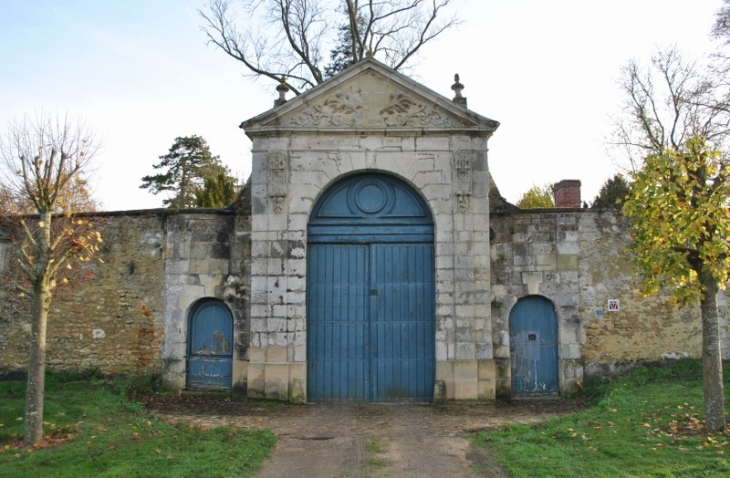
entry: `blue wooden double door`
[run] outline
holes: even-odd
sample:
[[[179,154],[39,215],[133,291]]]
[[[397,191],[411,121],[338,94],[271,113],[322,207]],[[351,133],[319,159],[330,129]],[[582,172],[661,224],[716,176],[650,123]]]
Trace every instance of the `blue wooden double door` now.
[[[307,325],[308,397],[310,401],[428,402],[432,400],[435,372],[435,299],[433,229],[430,213],[421,199],[405,183],[385,175],[368,175],[349,178],[330,190],[318,203],[310,220],[308,255],[307,298]]]

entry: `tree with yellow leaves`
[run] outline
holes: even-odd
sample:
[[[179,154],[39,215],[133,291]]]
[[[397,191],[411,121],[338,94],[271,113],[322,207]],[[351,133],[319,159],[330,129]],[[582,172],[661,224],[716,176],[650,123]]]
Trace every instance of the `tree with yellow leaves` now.
[[[31,330],[24,440],[33,445],[43,438],[43,408],[45,383],[46,343],[46,329],[50,307],[58,284],[68,283],[73,276],[74,262],[88,262],[97,251],[102,239],[89,218],[76,214],[76,208],[87,209],[95,204],[89,199],[86,174],[100,146],[94,135],[83,121],[69,118],[51,117],[41,114],[34,120],[26,118],[11,123],[5,135],[0,136],[0,209],[0,225],[18,250],[20,272],[15,284],[21,295],[29,296],[31,303]]]
[[[632,239],[629,245],[632,261],[642,275],[642,294],[652,294],[661,289],[670,288],[675,302],[680,305],[700,304],[703,335],[702,347],[703,377],[706,429],[712,433],[725,430],[723,375],[720,344],[720,329],[717,302],[718,288],[730,280],[730,211],[727,206],[730,195],[730,172],[720,153],[710,148],[702,137],[693,137],[684,144],[647,157],[642,168],[631,175],[630,192],[623,206],[623,213],[633,221]]]

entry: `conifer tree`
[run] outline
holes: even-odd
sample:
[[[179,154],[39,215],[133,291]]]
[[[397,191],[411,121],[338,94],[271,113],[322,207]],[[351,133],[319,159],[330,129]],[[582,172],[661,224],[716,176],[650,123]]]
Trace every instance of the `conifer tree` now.
[[[236,187],[236,181],[230,174],[227,168],[221,168],[217,173],[211,174],[204,178],[204,182],[203,187],[195,191],[195,207],[202,208],[222,208],[230,205],[235,201]]]
[[[141,189],[149,189],[154,195],[164,192],[171,192],[171,196],[163,200],[163,205],[172,208],[196,208],[197,192],[205,188],[205,179],[221,172],[228,175],[228,171],[221,162],[219,156],[213,156],[206,141],[200,136],[195,135],[184,137],[177,137],[167,154],[159,157],[160,162],[152,167],[163,172],[153,175],[143,176]]]
[[[620,209],[622,204],[629,192],[629,185],[625,178],[620,174],[616,174],[605,182],[593,202],[591,207],[594,209]]]

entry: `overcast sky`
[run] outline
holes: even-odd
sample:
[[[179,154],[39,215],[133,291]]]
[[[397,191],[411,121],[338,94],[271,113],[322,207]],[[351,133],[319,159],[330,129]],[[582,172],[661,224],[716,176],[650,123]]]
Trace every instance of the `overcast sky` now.
[[[0,130],[4,133],[9,120],[39,112],[81,115],[104,139],[95,176],[96,194],[107,211],[160,207],[162,198],[139,188],[142,176],[152,173],[159,156],[165,154],[177,136],[201,135],[242,180],[250,175],[250,142],[237,125],[270,108],[276,95],[275,84],[265,80],[256,82],[244,77],[244,67],[206,43],[197,9],[206,5],[206,0],[0,0]],[[632,58],[648,59],[656,48],[676,44],[691,55],[700,55],[713,49],[708,35],[721,0],[455,0],[453,10],[465,23],[426,47],[410,73],[416,80],[451,99],[454,72],[460,74],[469,108],[502,124],[490,141],[489,165],[502,195],[512,202],[533,185],[543,185],[563,179],[581,179],[584,199],[590,203],[605,180],[618,170],[606,152],[605,139],[611,132],[611,115],[616,115],[621,98],[616,82],[620,67]]]

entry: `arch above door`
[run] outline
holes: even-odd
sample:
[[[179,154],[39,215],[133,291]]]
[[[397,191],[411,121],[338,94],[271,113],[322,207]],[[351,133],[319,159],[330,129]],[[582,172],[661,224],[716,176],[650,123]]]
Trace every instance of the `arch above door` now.
[[[375,173],[350,176],[331,186],[317,202],[310,217],[308,232],[308,242],[348,242],[404,242],[433,243],[433,220],[429,207],[419,194],[403,181],[388,175]]]

